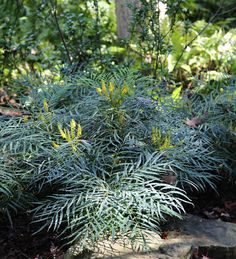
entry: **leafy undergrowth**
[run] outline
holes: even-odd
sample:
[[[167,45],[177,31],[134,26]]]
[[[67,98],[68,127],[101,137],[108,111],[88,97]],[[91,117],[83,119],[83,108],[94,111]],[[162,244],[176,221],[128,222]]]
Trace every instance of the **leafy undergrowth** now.
[[[235,118],[236,102],[235,85],[225,86],[221,92],[213,91],[207,96],[196,94],[190,99],[181,98],[180,93],[171,96],[162,93],[157,89],[153,80],[130,71],[123,70],[115,73],[104,75],[79,75],[60,84],[51,84],[39,86],[34,89],[26,101],[24,108],[28,112],[18,117],[1,116],[0,121],[0,150],[3,155],[0,159],[0,213],[11,221],[15,212],[27,213],[38,232],[49,230],[61,237],[64,244],[80,243],[80,252],[95,245],[98,241],[110,238],[114,241],[118,238],[128,238],[132,246],[141,245],[145,250],[145,239],[150,231],[161,233],[160,225],[171,217],[181,218],[185,205],[191,203],[190,194],[197,191],[203,192],[209,189],[217,189],[216,183],[224,179],[233,179],[233,170],[235,163],[235,134],[236,122]]]

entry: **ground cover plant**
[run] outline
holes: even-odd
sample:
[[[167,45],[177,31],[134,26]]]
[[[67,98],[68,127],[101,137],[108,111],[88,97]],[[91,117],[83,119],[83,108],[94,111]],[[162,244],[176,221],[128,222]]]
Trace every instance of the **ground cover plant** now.
[[[230,173],[230,160],[233,164],[233,158],[223,153],[222,148],[227,148],[228,136],[235,140],[235,101],[235,85],[227,89],[220,99],[211,94],[208,108],[200,94],[195,97],[201,100],[184,100],[177,94],[170,96],[157,91],[154,80],[125,69],[110,74],[86,75],[82,72],[76,77],[57,84],[42,85],[33,89],[28,99],[28,114],[20,117],[1,117],[0,125],[1,173],[1,214],[7,216],[11,220],[16,210],[30,214],[39,231],[45,228],[55,231],[65,237],[64,243],[80,243],[80,251],[90,248],[99,241],[110,238],[115,241],[119,238],[127,238],[134,245],[140,244],[146,246],[146,238],[151,231],[159,232],[161,223],[170,217],[181,217],[186,203],[191,203],[187,193],[194,191],[202,191],[208,188],[215,188],[215,183],[222,178],[222,171]],[[214,123],[216,119],[222,121],[222,127]],[[230,115],[225,117],[225,109],[229,109],[230,104]],[[201,117],[207,114],[207,119]],[[192,116],[198,111],[198,115]]]

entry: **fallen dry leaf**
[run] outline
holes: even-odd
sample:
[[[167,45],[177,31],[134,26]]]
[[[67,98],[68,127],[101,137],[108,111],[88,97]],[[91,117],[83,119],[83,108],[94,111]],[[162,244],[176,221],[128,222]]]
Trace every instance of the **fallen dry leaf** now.
[[[233,202],[227,201],[223,203],[225,204],[224,205],[226,209],[230,211],[235,210],[236,210],[236,202]]]
[[[161,238],[164,239],[168,239],[168,232],[167,231],[163,231],[161,235]]]
[[[211,210],[214,211],[216,213],[220,214],[225,212],[225,209],[217,207],[215,207]]]
[[[0,108],[0,114],[2,115],[14,117],[19,117],[23,115],[23,114],[22,112],[10,109],[6,109]]]
[[[191,119],[186,118],[188,119],[184,122],[189,126],[192,127],[196,127],[201,124],[202,124],[202,120],[201,119],[197,117],[193,117],[192,119]]]
[[[220,216],[222,220],[229,222],[231,221],[231,217],[229,213],[221,213]]]
[[[11,106],[15,107],[19,107],[19,105],[16,101],[16,100],[11,98],[8,102]]]
[[[177,177],[174,175],[167,175],[163,177],[164,182],[165,182],[169,184],[175,184],[177,180]]]
[[[17,103],[15,99],[17,95],[16,94],[8,95],[6,91],[1,88],[0,89],[0,105],[8,105],[12,107],[12,106],[14,107],[18,107],[21,105]]]
[[[29,115],[31,114],[27,111],[14,109],[6,108],[2,108],[4,107],[0,108],[0,115],[3,115],[13,117],[20,117],[24,115]]]
[[[210,211],[203,211],[204,216],[209,219],[216,219],[220,216],[218,215],[217,215],[213,212],[215,211],[208,212]]]

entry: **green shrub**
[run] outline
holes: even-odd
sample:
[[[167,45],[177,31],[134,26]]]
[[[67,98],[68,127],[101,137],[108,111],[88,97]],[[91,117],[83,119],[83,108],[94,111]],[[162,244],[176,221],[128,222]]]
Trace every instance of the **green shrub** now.
[[[110,238],[114,241],[121,237],[127,237],[133,245],[140,240],[145,243],[145,236],[151,231],[158,232],[160,224],[170,216],[180,217],[184,210],[184,204],[189,201],[184,190],[204,190],[210,187],[215,189],[215,181],[220,178],[218,170],[224,166],[225,160],[215,148],[215,141],[210,134],[211,126],[203,124],[197,127],[191,127],[185,123],[187,118],[191,119],[192,108],[179,98],[172,99],[165,95],[154,100],[152,88],[155,84],[151,79],[126,70],[104,75],[88,75],[80,74],[76,77],[55,85],[51,84],[34,88],[27,102],[31,117],[0,119],[0,148],[5,157],[1,161],[1,177],[6,179],[0,183],[1,196],[6,200],[10,196],[9,202],[3,204],[1,209],[22,207],[30,210],[39,229],[48,228],[65,235],[70,243],[79,242],[81,250],[90,247],[100,240]]]
[[[22,77],[31,74],[39,74],[40,76],[51,77],[55,80],[61,75],[60,71],[64,73],[70,73],[89,64],[97,69],[101,67],[103,63],[110,61],[113,57],[108,49],[114,41],[115,35],[115,9],[114,4],[108,1],[100,0],[87,1],[83,0],[79,3],[74,0],[64,1],[50,0],[52,1],[31,0],[13,1],[1,0],[0,5],[3,14],[0,18],[1,25],[0,38],[0,87],[12,92],[21,92],[22,85],[16,85],[15,81]]]
[[[168,70],[171,71],[175,68],[175,77],[179,78],[179,80],[193,79],[193,75],[204,79],[205,81],[213,79],[222,79],[223,76],[231,74],[235,74],[235,66],[236,62],[234,52],[235,54],[235,49],[236,33],[235,29],[232,29],[227,32],[221,29],[221,27],[213,24],[208,24],[204,21],[198,21],[189,26],[187,33],[185,30],[185,25],[182,21],[177,24],[171,37],[171,41],[173,45],[172,53],[168,54]],[[189,46],[186,44],[195,38],[195,39]],[[182,55],[181,60],[177,59]],[[203,28],[206,28],[203,32]]]
[[[233,177],[235,178],[236,159],[235,160],[236,154],[236,85],[234,80],[228,80],[228,85],[221,85],[220,87],[216,87],[207,94],[198,93],[193,96],[192,105],[193,112],[197,112],[200,114],[204,115],[205,124],[209,129],[208,135],[210,136],[213,141],[215,150],[217,150],[218,154],[222,157],[227,160],[227,171],[231,172]],[[211,87],[206,85],[206,89]]]
[[[165,16],[160,3],[157,5],[156,0],[140,0],[140,6],[131,6],[133,13],[132,17],[133,21],[132,36],[130,42],[130,47],[133,52],[139,54],[135,59],[135,63],[137,67],[142,68],[145,73],[151,74],[157,77],[170,79],[170,73],[175,81],[181,82],[182,85],[185,85],[195,78],[204,78],[205,81],[220,78],[224,75],[235,74],[236,70],[235,50],[236,34],[235,29],[226,30],[222,28],[222,24],[215,24],[216,17],[212,16],[209,20],[196,20],[192,22],[187,18],[187,8],[183,6],[191,4],[181,0],[166,2],[167,6]]]

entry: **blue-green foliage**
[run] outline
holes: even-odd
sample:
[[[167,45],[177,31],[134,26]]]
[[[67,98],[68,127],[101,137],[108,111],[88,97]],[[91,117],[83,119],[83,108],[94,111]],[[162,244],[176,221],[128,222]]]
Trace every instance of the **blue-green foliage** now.
[[[149,231],[159,231],[159,224],[169,216],[180,217],[184,210],[184,204],[189,201],[185,191],[215,188],[215,182],[220,179],[219,170],[226,167],[226,158],[215,147],[216,141],[212,133],[215,128],[214,117],[210,112],[210,120],[195,128],[186,125],[186,118],[190,119],[194,110],[202,110],[189,100],[175,99],[160,96],[154,100],[155,82],[149,78],[127,70],[121,70],[107,75],[86,75],[82,73],[72,79],[56,84],[42,85],[33,89],[28,101],[28,109],[31,113],[31,117],[0,119],[0,147],[2,155],[0,173],[1,181],[0,185],[1,207],[1,213],[13,214],[12,209],[22,208],[30,210],[39,228],[49,228],[66,234],[67,238],[66,242],[79,242],[81,250],[90,247],[100,240],[110,238],[114,241],[120,237],[127,237],[133,244],[146,236]],[[153,91],[146,91],[153,86]],[[209,112],[213,111],[209,105]],[[232,130],[231,135],[236,137]]]

